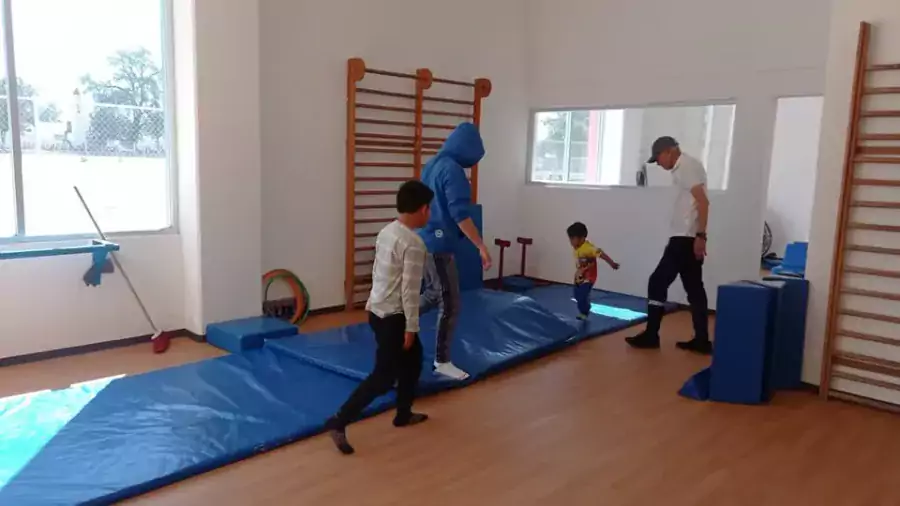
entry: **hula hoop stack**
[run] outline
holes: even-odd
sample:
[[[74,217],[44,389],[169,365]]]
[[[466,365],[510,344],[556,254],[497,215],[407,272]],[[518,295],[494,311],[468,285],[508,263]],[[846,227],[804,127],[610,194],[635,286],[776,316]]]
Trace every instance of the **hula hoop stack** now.
[[[266,273],[262,278],[263,284],[263,301],[267,300],[267,296],[269,288],[275,281],[280,280],[286,282],[290,288],[292,292],[294,300],[294,311],[289,320],[291,324],[298,325],[302,324],[308,316],[310,309],[310,298],[307,290],[304,285],[297,276],[290,271],[285,269],[275,269]]]

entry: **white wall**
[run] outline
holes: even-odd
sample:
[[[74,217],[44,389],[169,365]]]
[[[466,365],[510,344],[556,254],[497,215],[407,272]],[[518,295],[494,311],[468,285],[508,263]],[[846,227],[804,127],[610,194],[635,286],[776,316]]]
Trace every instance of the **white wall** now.
[[[744,2],[736,0],[713,2],[694,0],[667,2],[660,0],[635,0],[627,2],[579,0],[527,1],[530,104],[533,108],[595,106],[600,107],[737,99],[730,181],[725,192],[713,192],[706,280],[713,303],[717,284],[758,276],[759,250],[765,206],[765,169],[769,162],[777,96],[822,93],[829,11],[827,3],[817,0]],[[523,195],[523,233],[536,238],[530,268],[536,276],[564,281],[572,277],[569,247],[564,239],[565,226],[578,219],[590,226],[592,238],[624,263],[621,272],[602,274],[599,286],[628,293],[644,294],[648,277],[656,265],[668,236],[669,215],[674,197],[669,188],[589,190],[526,186]],[[663,37],[647,36],[648,18],[659,24]],[[679,286],[670,295],[676,300],[684,300]]]
[[[833,5],[818,169],[807,274],[812,286],[808,320],[804,380],[818,385],[823,347],[836,222],[842,179],[842,168],[847,132],[849,108],[859,22],[866,21],[874,24],[870,57],[873,63],[900,62],[900,7],[894,0],[834,0]],[[865,233],[852,235],[851,240],[866,244],[900,247],[900,239],[894,234]],[[887,257],[862,258],[855,255],[847,261],[885,269],[900,269],[900,261]],[[875,388],[843,385],[854,392],[900,403],[897,393]],[[897,315],[897,305],[888,310],[886,301],[869,300],[859,301],[850,299],[846,301],[852,305],[867,304],[860,309]],[[896,178],[895,168],[866,166],[859,169],[869,177]],[[860,197],[871,200],[898,200],[897,191],[887,190],[873,194],[870,188]],[[897,214],[879,213],[865,218],[877,223],[898,225]],[[898,336],[900,326],[886,324],[868,331],[888,336]],[[898,97],[885,97],[872,105],[881,108],[900,108]],[[896,132],[897,123],[876,122],[873,131]],[[881,346],[882,356],[899,359],[888,346]],[[896,283],[891,287],[882,285],[873,289],[896,292],[900,289]],[[897,83],[897,73],[879,77]],[[842,321],[842,324],[860,324],[856,322]]]
[[[261,3],[262,140],[263,170],[263,267],[293,270],[309,288],[313,308],[343,304],[344,262],[344,151],[346,120],[346,62],[349,57],[360,56],[372,67],[405,72],[428,66],[436,75],[458,79],[491,78],[494,93],[484,102],[482,129],[488,153],[481,165],[480,194],[484,207],[486,236],[514,238],[518,235],[518,206],[525,165],[528,110],[525,95],[524,13],[518,0],[440,2],[415,0],[386,0],[381,2],[290,0],[271,0]]]
[[[809,240],[816,176],[823,102],[823,96],[782,98],[778,102],[768,188],[768,198],[766,219],[772,230],[773,240],[771,251],[782,256],[788,243],[797,241],[804,242]]]
[[[174,61],[171,68],[176,74],[174,95],[176,131],[175,144],[178,173],[178,221],[181,238],[181,253],[183,276],[182,288],[184,300],[184,324],[187,329],[203,329],[202,269],[200,263],[200,235],[198,154],[196,57],[196,17],[193,2],[177,2],[173,9],[173,29]]]
[[[198,213],[200,224],[199,266],[201,270],[202,320],[204,324],[261,314],[262,241],[260,107],[259,0],[194,0],[196,20],[197,138]]]
[[[0,284],[5,292],[0,301],[0,358],[84,345],[152,333],[120,275],[104,273],[100,287],[86,287],[81,278],[92,262],[88,255],[0,261]],[[177,234],[151,237],[118,239],[122,249],[119,258],[158,324],[170,328],[183,328],[182,268],[180,241]]]

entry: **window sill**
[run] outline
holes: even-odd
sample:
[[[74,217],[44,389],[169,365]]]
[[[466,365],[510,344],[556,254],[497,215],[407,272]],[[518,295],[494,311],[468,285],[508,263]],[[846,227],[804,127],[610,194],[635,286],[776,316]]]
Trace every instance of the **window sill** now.
[[[654,186],[642,187],[631,185],[595,185],[578,183],[548,182],[527,182],[526,187],[541,187],[551,189],[601,191],[617,190],[638,191],[666,191],[671,190],[675,186]],[[726,189],[707,189],[709,195],[723,194],[728,190]]]
[[[643,187],[624,185],[599,185],[580,183],[550,182],[545,182],[534,181],[526,183],[527,186],[536,187],[541,187],[555,189],[578,190],[616,190],[620,189],[625,190],[648,190],[670,188],[670,187],[652,186],[654,187]]]
[[[11,237],[7,238],[0,238],[0,249],[10,249],[25,245],[46,245],[50,247],[65,247],[83,243],[90,240],[99,239],[96,233],[92,234],[83,234],[48,236]],[[123,240],[136,239],[144,239],[154,237],[165,237],[180,236],[178,230],[174,227],[155,231],[120,232],[105,234],[108,241],[117,243]]]

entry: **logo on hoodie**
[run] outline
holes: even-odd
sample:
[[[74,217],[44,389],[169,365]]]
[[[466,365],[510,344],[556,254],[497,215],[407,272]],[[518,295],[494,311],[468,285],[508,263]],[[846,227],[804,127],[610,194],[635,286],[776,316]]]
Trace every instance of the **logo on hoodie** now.
[[[434,233],[435,237],[439,239],[443,237],[444,234],[442,229],[436,229]]]

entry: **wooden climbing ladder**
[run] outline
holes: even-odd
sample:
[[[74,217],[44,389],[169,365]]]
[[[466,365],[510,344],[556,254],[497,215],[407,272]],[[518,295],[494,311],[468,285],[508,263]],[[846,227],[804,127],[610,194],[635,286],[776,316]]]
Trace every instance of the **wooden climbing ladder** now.
[[[395,218],[395,190],[405,181],[419,178],[426,161],[438,152],[447,136],[460,122],[469,121],[480,127],[482,115],[482,102],[491,92],[491,81],[482,78],[469,82],[434,77],[430,70],[423,68],[411,73],[398,72],[368,68],[361,58],[348,59],[347,80],[345,282],[345,305],[348,310],[364,303],[371,287],[371,275],[374,258],[374,240],[381,228]],[[477,201],[478,183],[478,166],[470,171],[473,201]]]
[[[874,64],[869,62],[871,25],[861,22],[851,102],[851,108],[835,243],[820,391],[823,398],[835,398],[892,410],[900,410],[900,326],[900,63]]]

